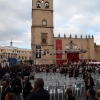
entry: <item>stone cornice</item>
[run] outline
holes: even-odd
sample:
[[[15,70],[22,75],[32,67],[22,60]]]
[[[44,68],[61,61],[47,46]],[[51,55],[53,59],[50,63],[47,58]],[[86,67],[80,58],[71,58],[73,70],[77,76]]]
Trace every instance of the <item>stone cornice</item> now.
[[[30,27],[41,28],[55,28],[52,26],[44,26],[34,25]]]
[[[47,9],[49,10],[45,9],[36,9],[32,8],[32,10],[36,10],[45,11],[49,11],[54,12],[54,10]]]

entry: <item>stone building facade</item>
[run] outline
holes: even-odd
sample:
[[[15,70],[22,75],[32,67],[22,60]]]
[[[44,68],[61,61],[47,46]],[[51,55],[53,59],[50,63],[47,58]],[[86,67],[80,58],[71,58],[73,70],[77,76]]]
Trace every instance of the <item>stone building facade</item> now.
[[[31,60],[31,49],[27,49],[15,47],[11,44],[13,44],[12,40],[10,43],[10,46],[6,46],[0,47],[0,62],[7,61],[9,57],[10,58],[15,58],[19,60],[17,61],[19,61],[23,60],[21,61],[27,60]]]
[[[82,60],[95,61],[100,61],[100,56],[99,58],[100,52],[100,46],[96,45],[94,42],[94,38],[93,34],[92,36],[89,35],[85,37],[80,36],[80,38],[78,38],[76,34],[74,38],[71,35],[71,33],[69,37],[66,37],[66,34],[64,34],[64,37],[60,37],[60,33],[58,36],[59,37],[54,37],[54,32],[53,15],[54,12],[53,7],[53,0],[32,0],[32,19],[31,36],[31,41],[32,55],[32,59],[33,59],[35,64],[52,64],[69,62]]]

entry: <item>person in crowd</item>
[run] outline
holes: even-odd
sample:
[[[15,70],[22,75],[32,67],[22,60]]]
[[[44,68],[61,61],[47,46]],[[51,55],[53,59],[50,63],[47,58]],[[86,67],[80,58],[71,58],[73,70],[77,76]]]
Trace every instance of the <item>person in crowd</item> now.
[[[60,69],[60,73],[63,74],[64,74],[64,67],[61,67]]]
[[[83,79],[85,80],[87,78],[87,74],[88,76],[86,69],[85,72],[83,74]]]
[[[29,77],[27,76],[24,77],[23,88],[23,98],[25,99],[30,92],[31,88],[32,90],[31,82],[29,82]]]
[[[44,90],[44,82],[42,78],[37,78],[34,83],[34,87],[32,92],[24,99],[27,100],[49,100],[50,96],[48,91],[46,90]]]
[[[49,67],[47,65],[46,67],[46,75],[48,75],[49,71]]]
[[[5,99],[6,100],[17,100],[15,98],[15,94],[14,93],[10,93],[10,92],[6,94]]]
[[[71,88],[67,88],[66,92],[67,96],[67,100],[75,100],[75,98],[72,94],[72,92]]]
[[[0,67],[0,81],[2,78],[2,69]]]
[[[30,79],[34,80],[35,76],[35,73],[33,69],[30,74]]]
[[[64,67],[64,73],[66,77],[68,71],[67,67]]]
[[[94,84],[93,78],[92,78],[90,73],[88,73],[88,75],[86,79],[85,78],[85,82],[86,90],[88,90],[89,88],[93,88]]]
[[[10,76],[9,71],[6,71],[6,75],[5,73],[4,78],[9,80],[10,82]]]
[[[73,76],[73,69],[71,68],[69,68],[69,78]]]
[[[95,97],[95,90],[93,88],[89,88],[87,91],[87,94],[88,100],[97,100],[99,99]]]
[[[96,93],[98,100],[100,100],[100,89],[98,89]]]
[[[20,93],[22,92],[22,88],[21,81],[18,74],[16,74],[14,80],[12,82],[11,86],[15,94],[16,100],[21,100]]]
[[[82,70],[83,70],[82,66],[80,66],[79,70],[79,74],[80,78],[82,75]]]
[[[1,100],[5,100],[5,97],[8,92],[13,92],[11,88],[10,87],[9,80],[5,79],[4,79],[2,83],[3,87],[3,89],[1,95]]]
[[[77,68],[75,66],[75,78],[78,77],[79,73]]]
[[[58,66],[56,69],[56,73],[59,73],[60,71]]]
[[[55,76],[56,69],[55,65],[54,67],[53,65],[53,72]]]

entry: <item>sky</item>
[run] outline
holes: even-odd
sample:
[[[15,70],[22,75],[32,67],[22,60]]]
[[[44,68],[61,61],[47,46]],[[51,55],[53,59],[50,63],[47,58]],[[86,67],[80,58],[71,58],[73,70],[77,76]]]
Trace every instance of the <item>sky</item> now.
[[[100,45],[100,0],[54,0],[53,4],[54,6],[54,36],[57,37],[60,32],[60,37],[64,37],[64,33],[65,33],[67,38],[68,37],[70,36],[70,33],[74,39],[76,33],[80,39],[81,33],[84,38],[85,38],[86,34],[88,36],[90,33],[90,36],[94,35],[94,42],[98,45]],[[13,42],[13,46],[21,48],[26,48],[30,49],[31,47],[31,25],[32,21],[31,16],[32,4],[32,0],[0,0],[0,46],[9,46],[10,44],[11,38]]]

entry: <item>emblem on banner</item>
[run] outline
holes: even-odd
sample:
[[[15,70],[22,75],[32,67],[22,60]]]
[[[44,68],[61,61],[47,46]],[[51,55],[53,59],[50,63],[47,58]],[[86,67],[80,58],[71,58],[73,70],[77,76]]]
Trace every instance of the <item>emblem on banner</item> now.
[[[57,48],[57,51],[56,49],[57,54],[61,54],[62,52],[61,48]]]

